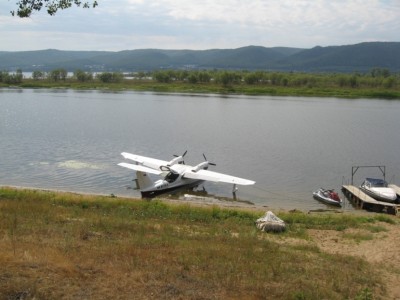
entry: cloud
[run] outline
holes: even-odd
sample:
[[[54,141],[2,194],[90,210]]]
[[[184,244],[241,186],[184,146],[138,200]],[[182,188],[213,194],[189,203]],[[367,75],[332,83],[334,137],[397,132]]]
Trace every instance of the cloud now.
[[[0,32],[2,39],[0,50],[37,49],[38,45],[43,45],[38,49],[49,48],[83,50],[118,50],[144,48],[187,49],[233,48],[249,45],[302,47],[309,48],[317,45],[326,46],[331,45],[352,44],[367,41],[398,41],[400,29],[400,0],[279,0],[254,0],[245,2],[237,0],[205,0],[200,2],[191,0],[161,0],[152,2],[141,0],[100,0],[98,8],[92,9],[72,8],[58,13],[53,17],[47,16],[45,12],[37,13],[25,20],[10,17],[8,12],[12,9],[11,1],[0,3]],[[36,39],[42,39],[41,44]],[[4,43],[3,36],[7,37]]]

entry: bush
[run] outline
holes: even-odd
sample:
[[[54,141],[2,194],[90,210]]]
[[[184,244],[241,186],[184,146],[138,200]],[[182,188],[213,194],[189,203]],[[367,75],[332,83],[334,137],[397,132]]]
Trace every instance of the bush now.
[[[123,78],[123,74],[118,72],[102,72],[104,73],[97,74],[97,78],[101,81],[105,83],[112,83],[121,82]]]
[[[0,72],[0,82],[2,82],[8,84],[17,84],[21,83],[23,78],[22,72],[20,69],[15,72],[17,73],[10,73],[6,71],[4,71]]]

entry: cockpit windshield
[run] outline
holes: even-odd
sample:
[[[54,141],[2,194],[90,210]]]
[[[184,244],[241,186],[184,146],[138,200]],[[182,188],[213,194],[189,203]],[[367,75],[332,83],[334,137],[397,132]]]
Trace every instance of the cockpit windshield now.
[[[388,185],[386,181],[381,179],[379,179],[367,178],[367,181],[369,181],[371,187],[387,187]]]
[[[167,182],[171,183],[175,181],[179,176],[179,174],[178,173],[170,172],[165,176],[164,180],[165,179]]]

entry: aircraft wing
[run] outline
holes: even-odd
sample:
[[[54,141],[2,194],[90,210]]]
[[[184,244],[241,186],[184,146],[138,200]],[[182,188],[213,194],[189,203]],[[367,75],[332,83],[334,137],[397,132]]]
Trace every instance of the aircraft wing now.
[[[219,182],[235,184],[242,185],[251,185],[255,184],[255,181],[250,180],[232,176],[212,171],[204,170],[200,170],[196,172],[193,172],[189,170],[184,173],[183,178],[186,178],[202,180],[215,182]]]
[[[158,175],[162,174],[162,172],[161,170],[157,170],[143,166],[144,165],[140,165],[125,163],[119,163],[118,165],[123,167],[131,169],[137,171],[154,174]]]
[[[140,165],[149,168],[160,171],[160,166],[165,166],[170,162],[161,160],[133,154],[124,152],[120,153],[124,158],[132,160],[136,162]]]

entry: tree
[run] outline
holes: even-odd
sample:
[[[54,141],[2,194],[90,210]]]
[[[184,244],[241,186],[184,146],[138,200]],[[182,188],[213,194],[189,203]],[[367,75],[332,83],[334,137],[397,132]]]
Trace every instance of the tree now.
[[[123,74],[118,72],[112,72],[114,73],[108,72],[105,72],[97,74],[96,78],[98,78],[101,82],[105,83],[109,83],[114,82],[114,83],[121,82],[123,79]]]
[[[93,74],[91,73],[85,72],[79,69],[74,72],[74,76],[78,81],[83,82],[89,81],[93,80]]]
[[[44,6],[47,10],[47,14],[54,16],[59,9],[61,10],[69,8],[74,5],[78,7],[82,6],[84,8],[88,8],[92,7],[95,8],[98,4],[96,0],[83,2],[80,0],[21,0],[16,3],[19,8],[15,11],[11,11],[12,16],[16,15],[21,18],[29,17],[35,11],[40,11]]]
[[[222,71],[217,74],[216,82],[218,83],[222,83],[223,86],[226,87],[233,83],[238,82],[240,82],[241,78],[241,76],[239,73],[232,71]]]
[[[171,78],[172,73],[162,70],[164,71],[155,71],[153,74],[153,78],[157,79],[156,80],[156,81],[164,83],[170,83],[168,82],[172,81],[172,76]]]
[[[61,69],[56,69],[51,71],[48,75],[48,78],[54,81],[58,81],[61,80],[65,81],[68,73],[65,69],[59,68]]]
[[[191,72],[187,79],[188,79],[188,82],[194,84],[198,82],[198,75],[196,73],[192,72]]]
[[[19,69],[15,72],[17,73],[11,73],[4,71],[0,72],[0,82],[2,82],[8,84],[18,84],[22,82],[23,77],[22,70]]]
[[[390,76],[391,75],[389,70],[385,68],[375,68],[371,70],[371,76],[374,77],[382,77],[386,78]]]
[[[211,76],[209,72],[205,71],[202,71],[198,73],[198,78],[199,82],[206,83],[210,82],[211,80]]]
[[[244,80],[246,83],[251,85],[259,82],[260,79],[259,78],[257,75],[258,74],[251,72],[253,73],[249,73],[245,75]]]
[[[45,77],[45,73],[41,71],[37,70],[32,73],[32,78],[35,80],[39,80],[44,78]]]

